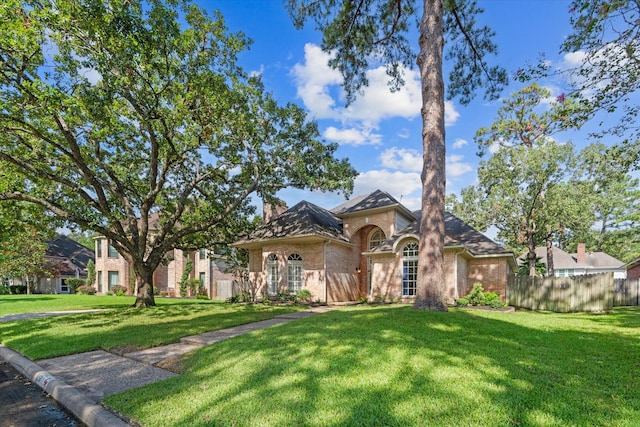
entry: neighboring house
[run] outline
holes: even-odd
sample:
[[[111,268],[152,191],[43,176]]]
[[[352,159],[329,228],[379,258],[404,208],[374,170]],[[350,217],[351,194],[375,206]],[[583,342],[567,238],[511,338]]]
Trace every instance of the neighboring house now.
[[[248,249],[249,255],[249,280],[259,293],[273,295],[286,290],[292,292],[307,288],[312,294],[312,299],[327,302],[355,301],[364,298],[368,300],[394,300],[408,302],[415,300],[418,275],[417,262],[420,213],[413,213],[387,193],[378,190],[368,195],[357,197],[329,211],[304,200],[272,219],[265,217],[265,224],[232,246]],[[485,290],[499,292],[504,298],[507,279],[516,269],[513,253],[503,248],[456,217],[447,213],[445,217],[445,290],[449,303],[467,294],[475,283],[482,283]]]
[[[189,275],[190,279],[197,278],[205,288],[210,298],[215,299],[217,295],[217,285],[219,280],[232,280],[233,276],[224,272],[225,266],[224,261],[204,249],[188,253],[178,249],[174,249],[166,254],[167,263],[159,266],[155,271],[153,277],[153,283],[159,292],[165,293],[169,296],[180,296],[180,282],[190,259],[192,263],[192,268]],[[98,294],[105,294],[117,285],[125,286],[130,289],[130,293],[134,294],[133,273],[128,263],[117,251],[104,236],[94,237],[96,248],[96,259],[95,263],[96,275],[96,280],[95,284]]]
[[[47,263],[52,265],[55,270],[55,277],[40,278],[34,290],[37,293],[48,293],[50,294],[71,293],[71,289],[66,283],[66,279],[73,278],[79,278],[86,279],[87,275],[87,265],[89,261],[94,259],[94,252],[77,242],[63,235],[59,235],[54,239],[47,242],[48,246],[45,255],[45,259]]]
[[[623,265],[622,268],[624,268],[626,272],[626,278],[629,279],[640,279],[640,257],[639,257]]]
[[[614,272],[614,279],[623,279],[627,277],[626,269],[623,262],[603,252],[595,252],[587,251],[585,243],[578,244],[577,253],[568,253],[557,247],[552,248],[554,271],[554,276],[559,277],[564,277],[601,273]],[[536,255],[543,264],[547,265],[547,252],[546,247],[536,247]],[[524,259],[525,255],[519,258]]]

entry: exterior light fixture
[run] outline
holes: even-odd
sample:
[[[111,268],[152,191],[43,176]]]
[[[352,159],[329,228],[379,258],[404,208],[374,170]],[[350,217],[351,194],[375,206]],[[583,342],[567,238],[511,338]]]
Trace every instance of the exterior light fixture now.
[[[362,270],[358,265],[355,270],[357,274],[360,274]]]

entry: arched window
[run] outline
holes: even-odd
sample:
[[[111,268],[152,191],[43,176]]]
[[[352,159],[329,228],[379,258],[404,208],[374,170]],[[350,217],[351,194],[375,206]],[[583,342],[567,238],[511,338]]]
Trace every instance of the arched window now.
[[[303,281],[303,268],[302,257],[298,254],[291,254],[288,258],[288,264],[287,262],[288,270],[288,289],[292,292],[296,292],[302,289]]]
[[[404,246],[402,253],[403,272],[402,281],[402,296],[415,296],[417,287],[418,257],[418,243],[414,241],[411,241]]]
[[[369,252],[384,242],[386,239],[384,232],[379,228],[377,228],[371,232],[369,236],[368,248]]]
[[[267,259],[267,291],[269,295],[276,295],[278,292],[278,268],[277,257],[274,253],[270,253]]]

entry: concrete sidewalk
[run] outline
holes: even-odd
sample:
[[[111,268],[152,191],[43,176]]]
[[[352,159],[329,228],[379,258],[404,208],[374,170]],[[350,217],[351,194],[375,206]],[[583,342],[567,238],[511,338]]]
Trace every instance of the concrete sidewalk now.
[[[5,346],[0,345],[0,357],[10,363],[26,377],[39,386],[88,426],[108,427],[127,426],[127,422],[103,407],[100,402],[106,396],[159,381],[178,374],[160,367],[191,351],[206,346],[256,330],[329,311],[335,307],[323,306],[299,312],[286,314],[267,320],[182,338],[178,343],[142,350],[128,352],[118,355],[100,350],[49,359],[45,359],[34,362]]]

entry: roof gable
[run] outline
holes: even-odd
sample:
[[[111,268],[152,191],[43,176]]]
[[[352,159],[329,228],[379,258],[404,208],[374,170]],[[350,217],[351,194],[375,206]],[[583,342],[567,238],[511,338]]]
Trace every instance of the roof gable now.
[[[340,216],[362,212],[373,209],[378,209],[386,207],[401,206],[397,200],[387,193],[381,190],[377,190],[372,193],[367,195],[357,197],[346,202],[332,209],[331,212],[336,215]]]
[[[334,239],[349,242],[344,236],[341,222],[329,211],[311,203],[303,200],[280,215],[257,229],[246,238],[236,244],[246,243],[252,241],[263,241],[273,239],[292,238],[306,236],[315,236]]]

